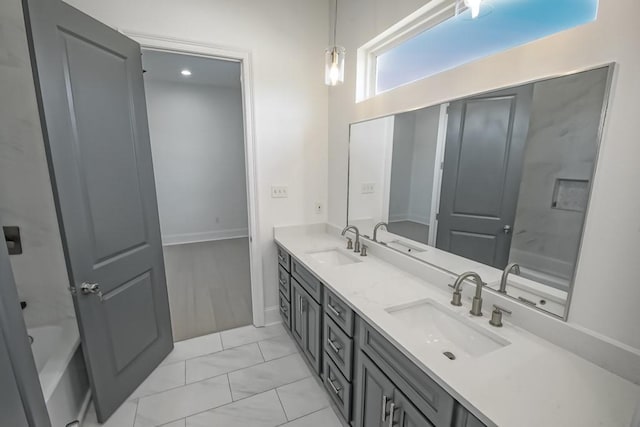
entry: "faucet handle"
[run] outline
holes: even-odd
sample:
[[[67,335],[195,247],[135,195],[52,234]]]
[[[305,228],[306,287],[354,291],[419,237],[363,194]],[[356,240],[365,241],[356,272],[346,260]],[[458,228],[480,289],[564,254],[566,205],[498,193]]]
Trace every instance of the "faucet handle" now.
[[[494,304],[493,307],[494,307],[494,311],[499,311],[506,314],[511,315],[512,313],[512,311],[496,304]]]
[[[353,249],[353,242],[351,238],[347,238],[347,249]]]
[[[368,246],[363,244],[361,247],[360,255],[361,257],[365,257],[367,256],[367,252]]]
[[[509,314],[510,316],[513,312],[500,306],[493,304],[494,309],[492,313],[491,318],[489,321],[490,325],[494,326],[495,327],[502,327],[503,325],[502,321],[503,313]]]

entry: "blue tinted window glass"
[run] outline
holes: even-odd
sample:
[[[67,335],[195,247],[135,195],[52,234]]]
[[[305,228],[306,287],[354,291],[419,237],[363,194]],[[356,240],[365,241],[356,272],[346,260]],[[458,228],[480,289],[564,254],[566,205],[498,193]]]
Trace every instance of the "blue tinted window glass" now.
[[[422,33],[377,57],[376,94],[456,67],[474,60],[521,45],[582,24],[594,21],[597,16],[598,0],[485,0],[482,4],[480,16],[475,19],[471,19],[469,10],[438,25]]]

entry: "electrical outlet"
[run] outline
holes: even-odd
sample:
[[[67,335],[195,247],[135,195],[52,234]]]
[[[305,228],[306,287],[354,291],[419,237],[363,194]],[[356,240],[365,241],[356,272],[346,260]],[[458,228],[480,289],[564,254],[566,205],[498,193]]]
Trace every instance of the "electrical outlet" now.
[[[361,187],[361,194],[371,194],[375,193],[375,183],[363,183]]]
[[[315,213],[317,214],[321,214],[322,212],[322,206],[321,202],[316,202],[314,206],[315,208]]]
[[[271,189],[271,197],[274,198],[287,198],[288,196],[288,187],[286,186],[272,186]]]

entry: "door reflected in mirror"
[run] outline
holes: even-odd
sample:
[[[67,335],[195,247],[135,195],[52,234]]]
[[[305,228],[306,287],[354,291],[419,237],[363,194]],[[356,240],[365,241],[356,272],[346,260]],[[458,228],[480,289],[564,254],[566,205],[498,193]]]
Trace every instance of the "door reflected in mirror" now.
[[[373,237],[375,225],[383,221],[387,226],[378,228],[376,236],[379,243],[457,274],[469,270],[478,271],[491,288],[499,289],[502,270],[510,263],[518,263],[521,273],[508,275],[507,294],[523,302],[566,319],[568,302],[577,263],[596,161],[612,70],[612,65],[582,72],[473,96],[443,104],[353,124],[350,131],[350,149],[348,223],[359,227],[364,235]]]

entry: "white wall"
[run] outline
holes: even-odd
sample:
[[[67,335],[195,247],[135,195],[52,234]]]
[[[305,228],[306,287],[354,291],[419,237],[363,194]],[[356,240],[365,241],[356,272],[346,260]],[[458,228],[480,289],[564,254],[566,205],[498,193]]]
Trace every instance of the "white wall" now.
[[[361,233],[372,235],[373,227],[379,222],[388,220],[389,210],[389,188],[391,177],[391,158],[394,130],[394,116],[354,124],[351,128],[350,141],[351,156],[349,188],[349,224],[357,226]],[[373,185],[373,191],[367,190],[363,191],[363,186]]]
[[[68,0],[68,3],[110,26],[126,31],[250,50],[253,63],[252,88],[255,102],[254,111],[257,152],[260,237],[262,241],[265,288],[265,306],[273,316],[274,321],[278,319],[276,250],[273,241],[273,226],[326,221],[327,200],[327,89],[324,83],[324,50],[328,43],[329,5],[324,1],[274,0],[270,1],[186,0],[181,1],[167,0]],[[271,185],[287,185],[289,195],[288,199],[271,199],[270,192]],[[315,201],[323,205],[321,214],[315,214]]]
[[[389,221],[410,221],[422,224],[429,225],[438,132],[439,116],[439,107],[435,106],[417,111],[395,115],[396,125],[394,129],[393,152]]]
[[[390,193],[389,222],[408,220],[411,195],[412,165],[412,158],[414,151],[415,115],[414,111],[396,115],[395,119],[393,141]],[[353,163],[355,155],[350,155],[350,161]]]
[[[429,226],[430,218],[431,202],[433,189],[434,171],[438,134],[439,116],[440,108],[437,106],[415,112],[414,151],[411,169],[412,173],[411,184],[411,195],[409,209],[409,219]]]
[[[329,222],[343,226],[346,203],[348,123],[438,103],[476,93],[616,61],[619,65],[595,178],[591,204],[587,217],[581,257],[578,268],[569,321],[574,324],[640,349],[640,336],[635,325],[640,324],[640,313],[637,309],[640,293],[638,282],[640,275],[640,246],[636,243],[640,237],[640,197],[637,184],[640,180],[640,170],[637,166],[640,146],[637,141],[638,100],[640,96],[640,50],[638,44],[640,33],[637,18],[640,14],[640,2],[633,0],[601,1],[597,21],[457,68],[389,92],[359,104],[355,104],[356,49],[388,27],[426,3],[422,0],[353,0],[340,3],[340,19],[344,24],[338,30],[339,41],[347,48],[346,84],[330,90],[329,175],[330,209]]]
[[[19,296],[29,304],[24,313],[27,328],[55,323],[74,314],[71,297],[67,289],[69,285],[55,210],[38,112],[20,0],[2,2],[0,8],[0,226],[20,226],[24,254],[10,257]]]
[[[145,84],[153,159],[163,243],[170,244],[247,236],[248,231],[247,202],[242,101],[241,88],[229,88],[183,82],[176,82],[148,79]],[[240,70],[238,66],[237,73],[239,79]]]

